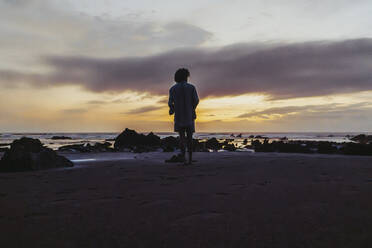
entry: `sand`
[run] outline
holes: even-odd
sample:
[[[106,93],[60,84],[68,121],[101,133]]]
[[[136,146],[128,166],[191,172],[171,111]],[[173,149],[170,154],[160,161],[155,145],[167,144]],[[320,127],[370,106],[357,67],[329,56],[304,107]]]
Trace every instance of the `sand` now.
[[[75,168],[32,172],[0,174],[0,247],[169,247],[173,248],[196,247],[372,247],[372,157],[329,155],[310,155],[292,154],[223,152],[219,153],[195,153],[197,163],[187,168],[163,162],[171,153],[121,154],[105,154],[102,160],[79,162]],[[75,155],[66,154],[71,159],[98,159],[103,157],[99,154]]]

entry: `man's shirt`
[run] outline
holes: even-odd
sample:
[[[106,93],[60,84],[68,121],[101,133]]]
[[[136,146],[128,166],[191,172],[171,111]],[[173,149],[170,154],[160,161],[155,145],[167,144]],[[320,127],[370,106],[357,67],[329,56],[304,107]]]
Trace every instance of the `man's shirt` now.
[[[178,127],[185,127],[194,125],[194,119],[196,118],[195,109],[199,102],[198,94],[195,88],[192,84],[185,82],[180,82],[171,87],[169,91],[169,99],[168,104],[170,109],[170,113],[175,113],[174,119],[175,125],[175,130]]]

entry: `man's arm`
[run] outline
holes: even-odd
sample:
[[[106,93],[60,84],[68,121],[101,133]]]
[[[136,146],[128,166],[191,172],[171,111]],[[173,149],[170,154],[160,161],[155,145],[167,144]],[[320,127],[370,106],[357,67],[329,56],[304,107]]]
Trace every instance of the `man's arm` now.
[[[196,111],[195,111],[197,106],[199,102],[199,100],[197,92],[194,86],[193,89],[192,99],[193,111],[193,119],[196,119]]]
[[[174,100],[173,95],[170,89],[169,92],[169,98],[168,102],[169,110],[169,115],[175,114],[174,113]]]
[[[199,102],[199,100],[197,92],[195,86],[193,89],[193,109],[195,110]]]

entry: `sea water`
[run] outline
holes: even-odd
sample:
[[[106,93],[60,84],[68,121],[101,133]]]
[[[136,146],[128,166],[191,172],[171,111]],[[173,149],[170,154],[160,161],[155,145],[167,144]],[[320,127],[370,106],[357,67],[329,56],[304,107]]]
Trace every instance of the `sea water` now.
[[[196,132],[193,137],[197,139],[205,140],[214,137],[220,140],[229,139],[234,139],[233,143],[238,144],[242,144],[243,140],[246,139],[251,140],[250,136],[259,136],[267,138],[271,140],[278,140],[285,137],[289,140],[318,141],[326,141],[342,143],[345,142],[352,142],[350,138],[364,132],[286,132],[245,132],[241,133],[221,132]],[[23,137],[28,137],[38,139],[46,146],[55,149],[65,145],[89,143],[93,145],[97,142],[109,142],[113,144],[115,138],[119,133],[115,132],[99,133],[59,133],[4,133],[0,134],[0,147],[10,147],[6,144],[10,144],[14,140]],[[172,132],[153,132],[162,138],[169,136],[176,136],[179,134]],[[72,139],[58,140],[53,140],[52,136],[64,136],[69,137]],[[239,135],[241,134],[241,137],[235,137]],[[363,133],[367,135],[371,133]]]

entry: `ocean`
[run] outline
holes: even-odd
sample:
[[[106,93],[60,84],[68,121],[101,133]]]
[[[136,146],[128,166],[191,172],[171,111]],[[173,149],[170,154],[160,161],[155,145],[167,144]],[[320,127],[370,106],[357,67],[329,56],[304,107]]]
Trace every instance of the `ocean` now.
[[[289,140],[320,141],[327,141],[340,143],[347,142],[352,142],[350,138],[362,133],[366,134],[370,134],[372,133],[360,132],[287,132],[289,133],[281,132],[252,132],[236,133],[224,132],[222,133],[198,132],[194,134],[194,138],[203,140],[214,137],[218,139],[234,139],[234,143],[240,145],[246,137],[249,141],[251,135],[265,137],[271,140],[278,140],[285,137]],[[88,143],[93,144],[97,142],[103,142],[107,141],[113,144],[113,140],[119,133],[114,132],[100,133],[56,133],[4,133],[0,134],[0,147],[9,147],[9,144],[14,140],[23,137],[27,137],[39,139],[44,145],[53,149],[57,149],[64,145]],[[177,136],[177,134],[173,132],[153,132],[162,138],[169,136]],[[53,136],[66,136],[72,139],[58,140],[51,139]]]

